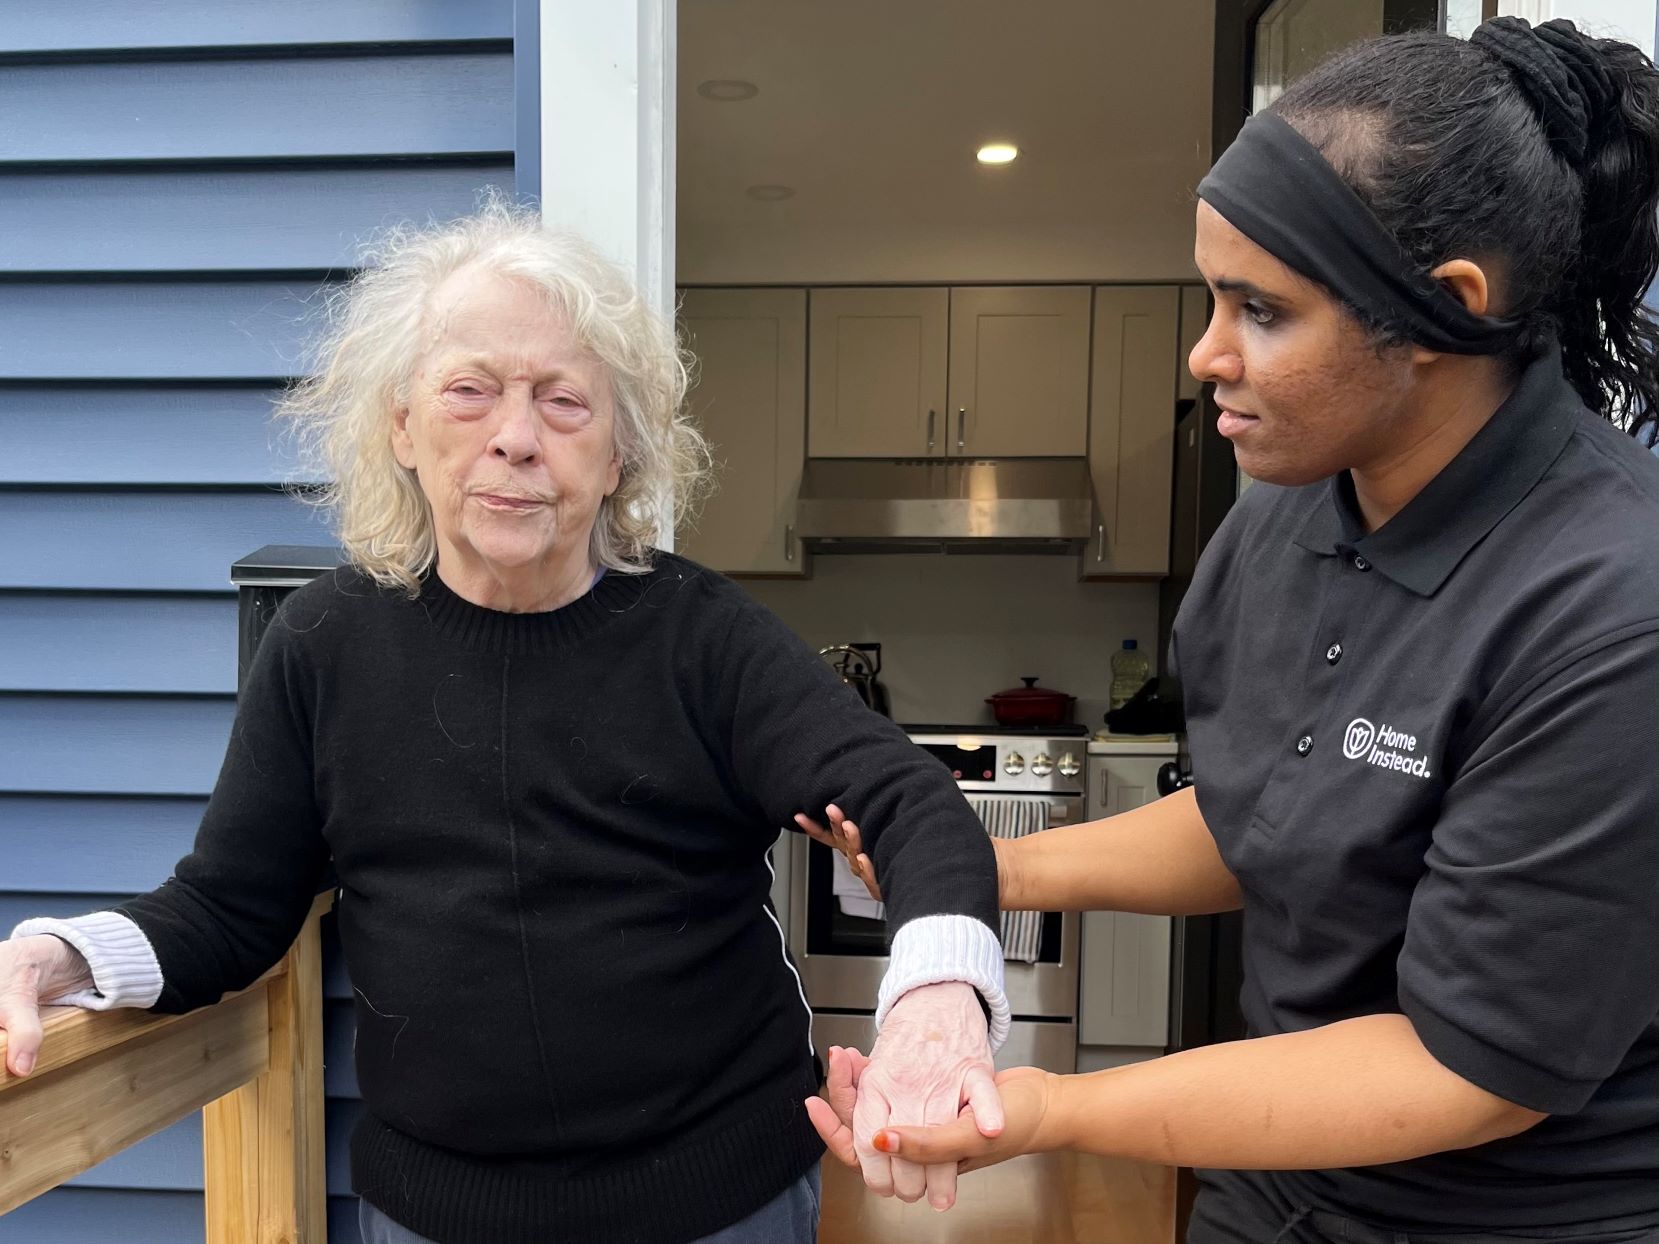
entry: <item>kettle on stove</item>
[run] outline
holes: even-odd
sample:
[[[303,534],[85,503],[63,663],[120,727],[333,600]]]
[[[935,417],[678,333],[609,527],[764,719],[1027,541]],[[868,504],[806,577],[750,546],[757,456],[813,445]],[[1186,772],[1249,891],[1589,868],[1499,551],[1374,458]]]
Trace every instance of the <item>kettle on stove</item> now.
[[[878,679],[881,666],[881,643],[850,643],[828,646],[820,650],[818,655],[832,658],[831,663],[843,682],[850,687],[870,709],[890,717],[890,704],[887,692]]]

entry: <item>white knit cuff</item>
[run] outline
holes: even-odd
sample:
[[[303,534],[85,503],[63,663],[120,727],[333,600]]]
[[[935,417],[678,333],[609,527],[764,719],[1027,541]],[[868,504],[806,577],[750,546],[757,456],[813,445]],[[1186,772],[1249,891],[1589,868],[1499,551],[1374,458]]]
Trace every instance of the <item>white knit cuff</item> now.
[[[889,967],[880,985],[875,1022],[878,1030],[892,1007],[903,994],[924,985],[957,981],[973,985],[990,1009],[989,1040],[993,1054],[1002,1047],[1010,1032],[1011,1012],[1005,992],[1003,950],[996,933],[978,919],[961,914],[941,914],[916,918],[902,925],[892,939]]]
[[[55,935],[72,945],[85,959],[93,976],[93,986],[42,999],[42,1003],[73,1006],[91,1010],[152,1007],[160,997],[164,983],[158,959],[142,930],[130,918],[109,910],[67,919],[34,918],[23,921],[11,932],[13,938],[46,934]]]

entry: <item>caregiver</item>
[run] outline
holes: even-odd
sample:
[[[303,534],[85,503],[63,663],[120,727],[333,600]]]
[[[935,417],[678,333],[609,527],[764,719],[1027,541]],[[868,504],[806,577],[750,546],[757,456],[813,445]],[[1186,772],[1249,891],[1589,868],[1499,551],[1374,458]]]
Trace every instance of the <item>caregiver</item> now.
[[[1003,907],[1189,914],[1243,908],[1246,1039],[1075,1078],[1019,1068],[999,1076],[1007,1126],[987,1140],[964,1113],[954,1125],[853,1135],[843,1123],[863,1057],[838,1051],[815,1120],[843,1159],[862,1146],[919,1162],[984,1165],[1027,1151],[1070,1148],[1204,1169],[1189,1243],[1472,1240],[1659,1241],[1659,463],[1627,431],[1659,409],[1655,325],[1640,301],[1656,270],[1659,73],[1630,45],[1584,37],[1570,23],[1497,19],[1465,42],[1430,33],[1373,40],[1337,55],[1250,122],[1199,189],[1196,257],[1217,309],[1189,364],[1214,390],[1240,469],[1255,479],[1205,553],[1171,645],[1184,683],[1196,787],[1119,817],[998,844]],[[858,859],[856,832],[841,824],[825,833]]]

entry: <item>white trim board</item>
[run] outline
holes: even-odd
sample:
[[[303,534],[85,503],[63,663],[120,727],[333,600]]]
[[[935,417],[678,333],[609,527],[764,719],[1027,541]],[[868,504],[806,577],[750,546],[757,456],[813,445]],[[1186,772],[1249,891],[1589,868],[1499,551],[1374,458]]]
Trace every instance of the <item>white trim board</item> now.
[[[675,109],[677,0],[540,0],[539,63],[540,109],[540,202],[546,223],[578,232],[632,273],[660,314],[673,316],[675,283]],[[657,541],[662,548],[673,549],[673,533],[665,523]]]

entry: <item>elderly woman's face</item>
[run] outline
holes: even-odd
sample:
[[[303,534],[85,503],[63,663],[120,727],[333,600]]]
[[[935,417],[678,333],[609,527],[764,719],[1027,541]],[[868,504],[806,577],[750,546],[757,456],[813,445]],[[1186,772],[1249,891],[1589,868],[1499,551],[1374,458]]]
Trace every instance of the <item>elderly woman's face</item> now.
[[[415,373],[408,407],[396,414],[392,440],[398,462],[416,473],[436,523],[440,562],[456,571],[501,574],[560,570],[585,557],[600,504],[619,484],[620,462],[614,443],[613,399],[605,365],[578,345],[569,327],[532,286],[480,269],[469,269],[452,276],[434,295],[429,342]]]

